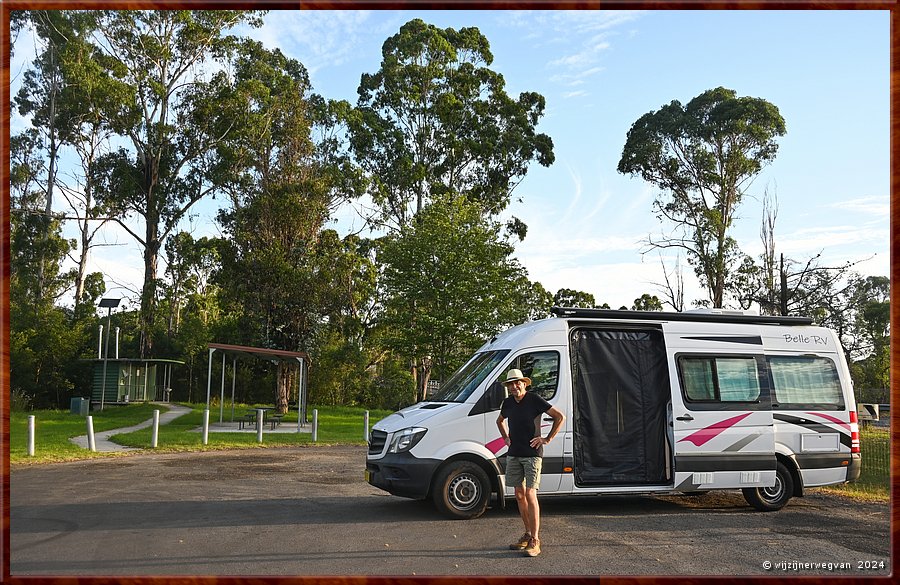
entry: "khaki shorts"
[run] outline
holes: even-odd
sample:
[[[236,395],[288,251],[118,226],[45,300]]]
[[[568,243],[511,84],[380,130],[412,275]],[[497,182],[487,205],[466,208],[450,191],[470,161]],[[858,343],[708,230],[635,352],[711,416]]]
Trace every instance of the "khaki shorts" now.
[[[523,485],[527,488],[532,488],[536,490],[539,488],[542,465],[542,457],[525,457],[507,456],[506,467],[506,486],[519,487]]]

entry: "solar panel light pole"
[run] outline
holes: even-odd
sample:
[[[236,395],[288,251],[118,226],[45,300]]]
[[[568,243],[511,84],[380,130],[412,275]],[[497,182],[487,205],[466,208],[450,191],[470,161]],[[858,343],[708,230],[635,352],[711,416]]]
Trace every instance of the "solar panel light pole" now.
[[[101,385],[101,403],[100,410],[103,411],[105,400],[105,391],[107,371],[108,347],[110,327],[111,317],[111,310],[119,305],[121,298],[104,298],[100,300],[99,307],[108,309],[108,320],[107,324],[104,354],[104,358],[103,373]]]

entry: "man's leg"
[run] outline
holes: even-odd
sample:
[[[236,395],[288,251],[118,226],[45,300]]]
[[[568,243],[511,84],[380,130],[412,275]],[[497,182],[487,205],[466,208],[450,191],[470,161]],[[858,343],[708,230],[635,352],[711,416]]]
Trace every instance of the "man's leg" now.
[[[533,537],[535,536],[531,528],[532,523],[530,509],[530,503],[527,494],[528,490],[534,492],[534,490],[530,490],[523,485],[515,487],[515,494],[519,512],[525,527],[525,531]]]
[[[535,539],[539,539],[540,519],[539,502],[538,504],[537,490],[533,488],[524,488],[524,499],[526,503],[526,508],[528,512],[528,517],[526,521],[526,531]]]

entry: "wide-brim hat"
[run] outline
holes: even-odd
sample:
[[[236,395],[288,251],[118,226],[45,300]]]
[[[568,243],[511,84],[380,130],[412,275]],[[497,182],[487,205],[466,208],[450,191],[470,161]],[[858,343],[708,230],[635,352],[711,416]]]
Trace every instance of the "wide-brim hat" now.
[[[518,369],[511,369],[507,374],[507,379],[501,383],[505,385],[521,380],[525,382],[527,386],[532,384],[532,380],[529,378],[523,375],[522,371]]]

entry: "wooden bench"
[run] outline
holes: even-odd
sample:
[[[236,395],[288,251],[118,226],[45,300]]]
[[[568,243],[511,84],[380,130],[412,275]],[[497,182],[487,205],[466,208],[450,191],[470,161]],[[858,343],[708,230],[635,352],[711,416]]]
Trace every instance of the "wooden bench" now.
[[[269,416],[269,421],[271,424],[271,430],[275,430],[276,426],[280,424],[282,419],[284,415],[276,413]]]
[[[243,417],[238,420],[239,424],[239,430],[242,430],[244,427],[244,425],[248,425],[256,423],[256,412],[247,412]]]

